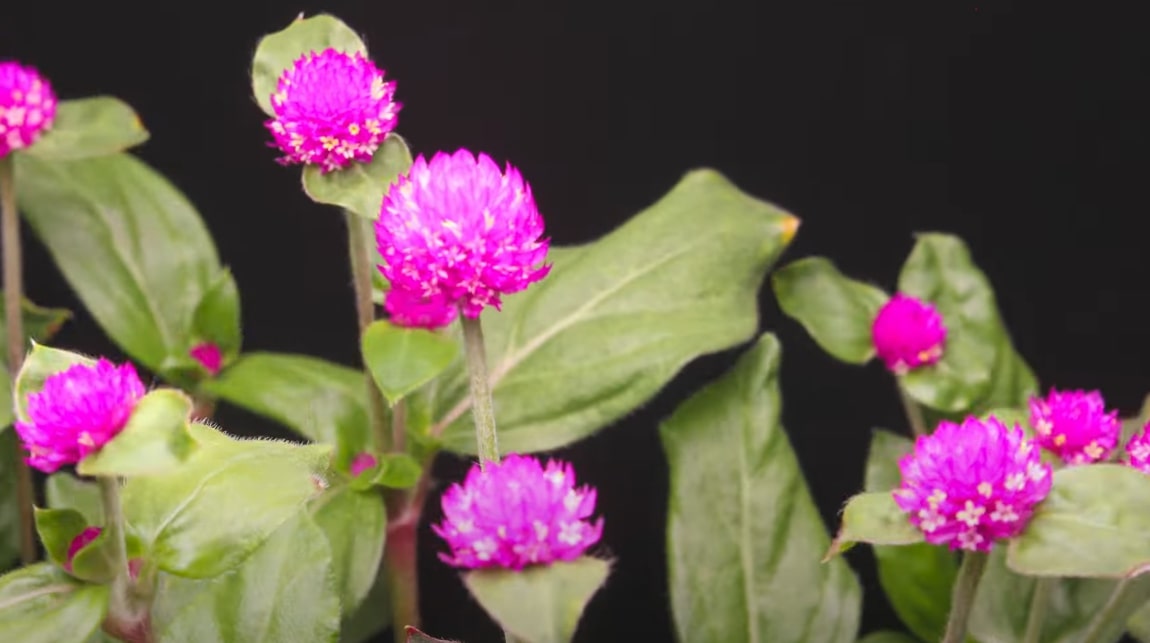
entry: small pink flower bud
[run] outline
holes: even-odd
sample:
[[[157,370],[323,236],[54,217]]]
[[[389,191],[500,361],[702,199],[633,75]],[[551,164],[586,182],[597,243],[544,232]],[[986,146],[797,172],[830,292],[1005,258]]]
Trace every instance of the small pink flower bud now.
[[[891,372],[901,375],[913,369],[934,364],[942,357],[947,333],[942,317],[933,305],[901,293],[896,293],[879,311],[872,325],[872,340],[877,354]]]
[[[86,528],[72,540],[67,551],[64,567],[66,571],[72,572],[72,563],[75,556],[79,551],[92,542],[102,533],[102,528],[91,526]]]
[[[189,356],[199,362],[210,375],[214,376],[218,374],[222,367],[223,356],[220,348],[215,343],[205,342],[196,345],[189,350]]]
[[[371,453],[363,452],[356,455],[350,463],[350,473],[353,477],[357,477],[363,472],[376,466],[378,461]]]

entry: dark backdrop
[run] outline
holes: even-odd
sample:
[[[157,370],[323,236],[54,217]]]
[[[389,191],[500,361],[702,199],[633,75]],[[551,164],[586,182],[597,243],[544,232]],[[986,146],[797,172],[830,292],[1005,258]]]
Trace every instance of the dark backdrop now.
[[[246,349],[303,352],[354,365],[358,353],[342,226],[336,212],[313,204],[298,190],[298,170],[278,167],[248,87],[248,63],[259,36],[284,27],[299,11],[331,11],[365,34],[373,56],[399,84],[400,130],[418,153],[467,146],[516,163],[531,181],[556,244],[595,239],[659,197],[690,167],[715,166],[745,190],[797,213],[805,223],[784,262],[808,254],[828,254],[847,272],[892,287],[915,230],[943,230],[963,235],[994,283],[1016,343],[1047,386],[1099,388],[1124,415],[1133,413],[1150,387],[1146,330],[1144,185],[1150,147],[1145,70],[1150,60],[1141,21],[1134,15],[1096,15],[1089,3],[1049,2],[1034,10],[1000,0],[833,1],[828,0],[669,2],[255,2],[210,3],[13,2],[0,8],[0,54],[38,65],[65,99],[104,92],[122,96],[140,112],[153,137],[138,153],[182,187],[202,212],[243,292]],[[655,430],[679,400],[732,364],[734,352],[695,362],[648,406],[563,453],[600,492],[606,547],[619,561],[612,579],[587,610],[581,641],[671,639],[664,560],[666,469]],[[763,326],[778,333],[784,345],[784,419],[828,524],[843,500],[859,488],[870,427],[903,427],[891,384],[878,366],[862,369],[839,365],[819,350],[764,291]],[[425,529],[421,565],[426,629],[437,636],[497,640],[450,570],[435,561],[431,533]],[[28,289],[37,302],[80,308],[41,249],[28,251]],[[869,552],[861,547],[850,555],[868,592],[862,631],[898,624],[878,589]],[[83,312],[58,341],[86,351],[119,355]],[[271,425],[225,408],[219,419],[231,430],[276,431]],[[444,455],[436,471],[444,479],[460,477],[466,464]]]

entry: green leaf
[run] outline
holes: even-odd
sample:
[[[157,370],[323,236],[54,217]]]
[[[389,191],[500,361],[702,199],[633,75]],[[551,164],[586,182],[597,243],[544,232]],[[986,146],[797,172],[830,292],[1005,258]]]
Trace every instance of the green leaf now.
[[[778,378],[780,351],[776,337],[766,333],[730,372],[683,403],[659,430],[671,474],[667,540],[669,585],[676,628],[682,641],[803,641],[826,643],[854,641],[857,631],[861,600],[859,584],[844,561],[818,562],[830,541],[789,441],[779,421],[781,405]]]
[[[32,349],[26,356],[17,375],[14,387],[14,409],[16,418],[22,421],[28,421],[27,410],[28,395],[41,391],[47,378],[76,364],[94,364],[95,360],[86,356],[64,350],[49,347],[33,342]]]
[[[322,532],[304,512],[299,512],[279,528],[240,566],[231,573],[209,580],[192,580],[164,575],[160,594],[152,615],[158,643],[277,643],[286,641],[335,642],[339,626],[339,604],[331,580],[331,552]]]
[[[77,474],[88,476],[146,476],[166,473],[177,467],[188,458],[196,445],[186,430],[193,400],[177,389],[163,388],[152,391],[139,400],[124,429],[98,451],[81,460],[77,466]]]
[[[123,490],[124,509],[131,531],[139,537],[147,551],[147,556],[163,571],[191,578],[212,577],[238,565],[276,529],[303,508],[304,503],[325,489],[330,447],[323,445],[302,446],[284,442],[256,439],[201,445],[182,466],[169,474],[129,479]]]
[[[341,624],[339,643],[366,643],[372,639],[391,624],[390,603],[387,574],[381,572],[376,575],[376,579],[365,598],[361,602],[360,607],[351,614],[346,616]]]
[[[23,327],[25,336],[35,341],[45,342],[56,333],[66,320],[71,318],[72,314],[69,310],[60,308],[43,308],[24,298],[21,306],[23,313]],[[15,418],[12,406],[12,384],[6,366],[6,355],[0,355],[0,434],[12,424]],[[0,291],[0,337],[6,337],[5,306],[2,300],[2,291]],[[7,488],[0,485],[0,489]]]
[[[305,53],[333,48],[346,53],[366,52],[366,48],[357,34],[337,18],[327,14],[321,14],[305,19],[302,15],[283,30],[269,34],[260,40],[254,56],[252,68],[252,87],[254,96],[261,109],[269,115],[274,115],[270,100],[276,89],[280,75]]]
[[[907,514],[897,506],[890,491],[859,493],[849,499],[843,511],[842,523],[839,531],[826,554],[826,560],[831,558],[860,542],[875,545],[907,545],[923,542],[923,533],[909,522]]]
[[[38,563],[15,571],[0,577],[0,632],[4,632],[4,640],[23,643],[57,643],[64,641],[84,640],[93,633],[103,620],[108,600],[108,587],[84,584],[48,563]]]
[[[411,154],[405,141],[398,134],[390,133],[368,163],[353,162],[346,168],[324,174],[317,165],[306,165],[303,170],[302,180],[304,190],[312,200],[321,203],[339,206],[371,221],[378,219],[383,196],[399,175],[407,171],[412,163]]]
[[[1146,571],[1150,562],[1150,477],[1128,466],[1116,464],[1098,464],[1090,466],[1068,467],[1055,472],[1050,494],[1037,508],[1025,531],[1010,543],[1007,562],[1010,568],[1019,573],[1036,576],[1123,578]]]
[[[405,396],[431,380],[444,371],[459,354],[459,344],[450,337],[430,330],[395,326],[385,321],[377,321],[368,326],[362,335],[361,346],[363,358],[377,385],[390,404],[394,405]]]
[[[200,216],[185,196],[158,172],[129,154],[122,153],[85,160],[49,162],[17,154],[16,185],[22,214],[47,248],[66,280],[104,331],[135,360],[166,376],[161,367],[168,358],[184,358],[191,343],[194,311],[220,271],[217,252]]]
[[[47,161],[75,160],[110,155],[141,144],[148,140],[149,134],[132,108],[122,100],[109,96],[96,96],[87,98],[59,101],[54,125],[33,145],[25,153]]]
[[[1129,620],[1127,624],[1128,633],[1141,643],[1145,643],[1150,642],[1150,602],[1141,607]]]
[[[889,299],[889,295],[875,286],[848,278],[829,260],[821,257],[807,257],[793,262],[774,272],[771,281],[781,309],[786,314],[799,322],[822,348],[838,360],[854,364],[864,364],[875,356],[870,328],[881,306]]]
[[[904,633],[892,631],[881,631],[877,632],[873,632],[860,639],[858,643],[920,643],[919,639]]]
[[[48,476],[45,486],[45,490],[48,507],[55,509],[73,509],[81,513],[88,524],[101,525],[105,523],[100,491],[98,486],[93,482],[84,481],[66,472],[59,472]]]
[[[406,643],[458,643],[460,642],[450,640],[435,638],[430,636],[411,626],[406,626],[405,631],[407,635]]]
[[[315,522],[323,532],[330,546],[332,559],[331,564],[343,613],[351,614],[358,608],[372,587],[379,571],[386,537],[386,516],[379,492],[359,491],[343,486],[330,489],[313,503],[310,509]]]
[[[403,489],[414,487],[423,474],[423,469],[415,459],[405,453],[384,454],[379,460],[379,470],[373,480],[374,484],[388,488]]]
[[[505,451],[523,453],[552,450],[590,435],[650,399],[687,363],[700,356],[735,346],[754,338],[758,325],[758,292],[766,272],[791,240],[798,219],[773,205],[747,195],[714,170],[697,170],[686,175],[665,197],[598,241],[575,248],[554,248],[548,256],[554,267],[548,278],[505,300],[503,311],[482,316],[495,405],[498,410],[501,446]],[[431,396],[436,422],[431,433],[442,433],[445,448],[471,455],[477,448],[469,410],[468,376],[461,358],[446,375],[416,394]]]
[[[195,309],[193,323],[193,332],[198,338],[216,344],[226,356],[232,356],[239,351],[241,344],[241,316],[238,289],[231,271],[223,267]]]
[[[917,234],[917,244],[904,264],[899,280],[900,291],[932,303],[938,308],[948,329],[948,335],[942,359],[935,365],[914,370],[901,378],[903,386],[916,401],[936,410],[952,413],[973,412],[994,406],[1016,406],[1023,403],[1026,395],[1036,388],[1033,375],[1013,347],[996,305],[994,293],[986,276],[974,263],[965,244],[955,236],[936,233]]]
[[[277,421],[315,442],[338,445],[338,463],[345,467],[354,455],[368,449],[371,441],[368,428],[365,378],[362,372],[319,359],[300,355],[268,353],[249,353],[242,356],[215,379],[204,382],[203,388],[210,393],[245,409]]]
[[[464,582],[474,597],[503,630],[528,643],[566,643],[571,640],[586,604],[605,581],[609,573],[610,563],[596,558],[584,557],[571,562],[556,562],[546,566],[530,567],[520,571],[501,569],[482,569],[468,572],[463,575]]]
[[[905,625],[924,641],[937,641],[943,639],[950,607],[952,589],[959,565],[954,555],[948,548],[924,543],[899,546],[873,546],[880,583],[893,609]],[[883,430],[876,430],[873,435],[866,467],[865,489],[869,492],[890,492],[902,483],[897,461],[913,449],[913,441]]]
[[[37,532],[51,560],[58,565],[62,567],[68,563],[68,557],[67,552],[74,539],[90,525],[79,511],[71,509],[43,509],[36,507],[34,511],[35,524]]]
[[[0,569],[5,569],[20,554],[20,505],[17,495],[17,481],[15,464],[18,457],[22,456],[15,431],[0,432]],[[2,367],[0,373],[6,372]]]

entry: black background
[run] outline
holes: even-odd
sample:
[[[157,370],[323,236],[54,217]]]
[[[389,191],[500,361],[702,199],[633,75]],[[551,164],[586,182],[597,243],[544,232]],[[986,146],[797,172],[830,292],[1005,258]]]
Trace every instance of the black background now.
[[[65,99],[110,92],[135,106],[153,137],[138,153],[173,180],[201,210],[244,294],[245,349],[309,353],[353,366],[358,355],[343,226],[336,212],[313,204],[298,189],[298,170],[279,167],[249,90],[248,66],[258,37],[286,26],[298,12],[332,11],[365,35],[373,57],[398,82],[399,128],[418,154],[467,147],[516,164],[531,182],[555,244],[593,240],[659,197],[692,167],[715,166],[746,191],[784,206],[804,220],[785,262],[809,254],[829,255],[849,274],[891,287],[917,229],[961,234],[998,289],[1001,312],[1044,386],[1099,388],[1125,416],[1134,413],[1150,386],[1147,373],[1144,198],[1148,145],[1145,36],[1138,16],[1098,12],[1090,2],[1049,2],[1030,7],[998,0],[614,2],[275,2],[226,3],[6,2],[0,12],[0,55],[37,65]],[[671,640],[664,555],[666,472],[656,426],[689,393],[730,366],[736,352],[694,362],[658,398],[610,428],[562,452],[600,492],[606,550],[619,559],[613,578],[588,608],[579,639],[584,641]],[[785,421],[826,521],[860,484],[869,428],[904,426],[891,384],[879,366],[847,367],[824,355],[763,291],[763,327],[778,332],[784,347]],[[433,558],[440,545],[425,529],[421,559],[425,629],[435,635],[477,641],[499,639],[450,570]],[[80,308],[44,251],[28,243],[28,291],[36,302]],[[898,625],[876,582],[870,555],[862,547],[850,555],[867,592],[862,631]],[[57,339],[62,346],[121,357],[83,312]],[[225,408],[218,418],[230,430],[277,431],[270,424]],[[466,463],[443,455],[436,474],[456,480]]]

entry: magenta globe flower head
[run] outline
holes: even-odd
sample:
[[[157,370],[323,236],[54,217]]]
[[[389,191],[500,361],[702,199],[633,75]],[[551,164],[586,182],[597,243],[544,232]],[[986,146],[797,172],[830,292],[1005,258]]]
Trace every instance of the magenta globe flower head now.
[[[1041,461],[1041,450],[1016,426],[1009,429],[993,416],[985,420],[970,416],[960,424],[942,421],[933,434],[918,437],[913,452],[904,456],[899,463],[903,483],[893,494],[896,504],[909,514],[909,521],[923,532],[927,542],[970,551],[989,551],[996,540],[1011,538],[1022,532],[1033,513],[1034,507],[1046,497],[1051,488],[1052,472],[1050,465]]]
[[[432,529],[447,542],[451,549],[451,554],[440,553],[440,559],[450,565],[463,568],[499,567],[518,570],[530,565],[545,565],[557,561],[572,561],[601,539],[603,518],[591,523],[587,519],[595,509],[596,491],[588,486],[576,487],[574,472],[570,464],[550,460],[544,467],[533,457],[510,454],[499,463],[488,462],[483,469],[477,464],[473,465],[463,484],[453,484],[442,497],[443,521]]]
[[[25,148],[33,144],[43,132],[51,128],[55,119],[58,101],[50,84],[35,68],[10,61],[0,62],[0,159],[13,151]]]
[[[15,429],[29,454],[25,462],[46,473],[53,473],[61,466],[76,463],[99,449],[118,434],[127,423],[136,404],[145,395],[145,388],[130,362],[120,366],[102,358],[93,364],[75,364],[48,377],[39,392],[29,394],[27,401],[27,421],[16,421]]]
[[[1126,464],[1146,474],[1150,474],[1150,423],[1148,423],[1132,436],[1125,448],[1126,454],[1124,460]]]
[[[437,153],[429,162],[419,155],[408,173],[399,177],[384,198],[376,229],[378,248],[384,263],[379,269],[392,285],[384,304],[396,323],[432,328],[445,325],[453,320],[458,306],[468,318],[477,318],[485,307],[501,308],[501,295],[517,292],[546,276],[551,266],[544,264],[550,241],[541,238],[545,228],[529,187],[517,169],[508,164],[503,172],[489,156],[462,149],[452,154]]]
[[[1029,400],[1030,422],[1034,428],[1036,439],[1040,445],[1055,454],[1064,462],[1070,465],[1088,464],[1106,459],[1116,447],[1121,433],[1121,424],[1115,411],[1107,413],[1103,399],[1099,391],[1086,392],[1079,390],[1061,392],[1052,389],[1046,399],[1034,397]]]
[[[878,356],[890,371],[902,375],[913,369],[934,364],[942,357],[947,330],[941,315],[933,305],[902,293],[897,293],[880,308],[872,326],[872,341]]]
[[[346,167],[353,161],[368,162],[389,133],[395,128],[401,104],[394,101],[395,81],[385,82],[384,72],[361,52],[350,54],[330,48],[320,52],[310,52],[297,59],[279,78],[276,90],[270,98],[274,117],[264,123],[274,137],[274,143],[285,155],[278,160],[282,164],[308,164],[318,166],[323,174]]]

